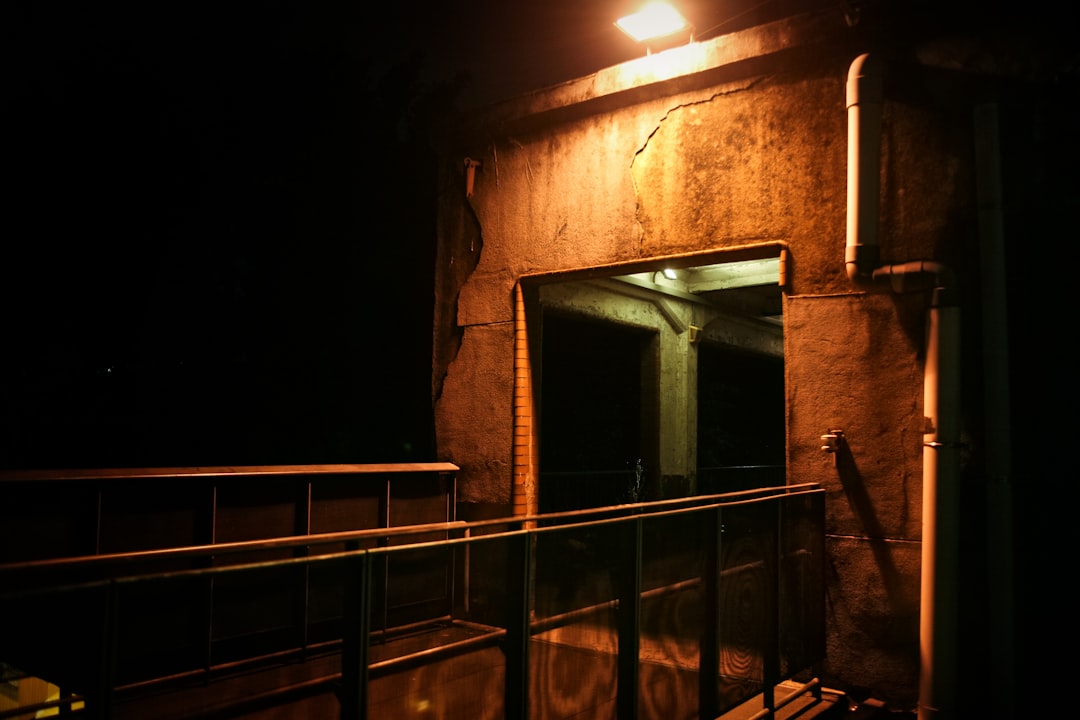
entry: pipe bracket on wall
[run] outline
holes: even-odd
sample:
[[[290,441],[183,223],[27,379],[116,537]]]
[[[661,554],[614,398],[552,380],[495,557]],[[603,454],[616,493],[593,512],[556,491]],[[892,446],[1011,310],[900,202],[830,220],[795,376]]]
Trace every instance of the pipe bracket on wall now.
[[[837,457],[844,440],[844,435],[843,430],[831,430],[820,436],[821,442],[821,450],[826,453],[831,454],[833,458],[834,466],[837,462]]]

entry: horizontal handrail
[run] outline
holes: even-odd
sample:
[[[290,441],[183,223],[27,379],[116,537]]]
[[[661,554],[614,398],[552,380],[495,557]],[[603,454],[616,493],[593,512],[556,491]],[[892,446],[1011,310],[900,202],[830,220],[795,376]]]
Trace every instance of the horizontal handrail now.
[[[387,538],[396,538],[433,533],[471,533],[477,529],[488,527],[519,527],[536,524],[538,530],[546,530],[540,524],[555,521],[577,520],[578,523],[561,522],[547,529],[565,529],[576,525],[618,520],[627,513],[636,514],[647,513],[654,517],[686,510],[694,510],[716,505],[740,504],[765,497],[820,491],[820,486],[814,483],[803,484],[655,501],[631,505],[617,505],[555,513],[507,517],[466,522],[461,521],[392,527],[369,528],[363,530],[293,536],[118,553],[55,558],[0,564],[0,575],[7,573],[22,573],[103,565],[212,556],[246,552],[303,548]],[[588,520],[594,516],[612,516],[598,519]],[[438,545],[445,546],[446,540],[439,540]],[[426,543],[409,543],[416,547]]]
[[[606,610],[618,609],[619,605],[618,598],[586,606],[561,613],[530,621],[529,626],[530,633],[534,635],[539,634],[568,625],[581,618],[597,614]],[[641,591],[639,596],[643,599],[649,599],[677,593],[688,589],[697,588],[701,585],[701,578],[688,579],[648,590]]]
[[[529,521],[556,520],[573,517],[614,512],[622,510],[635,513],[650,512],[655,508],[674,507],[685,505],[702,506],[710,502],[736,498],[747,499],[785,494],[790,494],[821,488],[818,483],[804,483],[793,485],[785,485],[711,494],[696,495],[630,504],[623,504],[524,516],[514,516],[514,520]],[[486,521],[491,523],[507,521],[503,520]]]
[[[465,529],[469,524],[461,520],[449,522],[390,527],[371,528],[355,531],[289,536],[243,541],[238,541],[119,553],[75,556],[0,564],[0,574],[7,572],[19,572],[60,568],[66,569],[142,561],[150,561],[212,556],[249,552],[301,548],[310,548],[314,546],[358,542],[364,540],[389,538]]]
[[[86,480],[159,479],[189,477],[239,477],[329,475],[358,475],[396,473],[456,472],[460,469],[457,465],[447,462],[408,462],[404,463],[284,465],[250,466],[162,467],[154,468],[64,469],[37,469],[0,471],[0,482],[32,482]]]
[[[417,651],[380,661],[368,663],[368,671],[374,676],[400,670],[413,665],[457,655],[463,652],[485,647],[492,647],[498,645],[507,635],[507,629],[493,627],[486,633],[473,637],[447,643],[439,646]]]
[[[173,682],[194,679],[204,679],[210,675],[242,672],[257,668],[269,661],[278,660],[282,662],[297,662],[318,654],[340,652],[341,640],[337,639],[308,645],[301,648],[291,648],[283,651],[269,652],[240,660],[218,663],[203,668],[173,673],[159,677],[117,685],[115,689],[121,692],[131,692],[168,684]]]
[[[57,483],[65,483],[64,488],[88,487],[98,495],[96,505],[89,508],[88,516],[97,513],[92,530],[80,533],[62,553],[34,552],[34,534],[29,534],[30,551],[7,552],[5,562],[0,564],[0,573],[13,573],[20,577],[44,577],[51,571],[70,570],[87,573],[157,561],[162,562],[201,557],[217,560],[239,553],[279,550],[310,553],[313,549],[335,543],[394,542],[396,537],[426,530],[446,532],[444,525],[452,521],[456,494],[452,478],[460,468],[451,462],[407,462],[395,463],[173,467],[0,470],[0,490],[37,492],[38,501],[47,505]],[[208,486],[212,492],[205,507],[197,510],[195,537],[180,538],[180,542],[146,543],[146,549],[135,547],[122,551],[102,551],[102,533],[108,521],[103,517],[103,498],[106,493],[167,482],[170,487],[181,487],[187,480]],[[273,532],[271,537],[259,537],[258,528],[251,528],[245,540],[216,541],[217,491],[235,482],[276,479],[308,484],[306,507],[297,505],[298,524],[293,533]],[[380,519],[375,527],[317,532],[311,525],[312,486],[325,478],[348,482],[366,493],[369,484],[377,488],[371,495],[379,504]],[[404,480],[407,484],[421,474],[427,478],[451,478],[449,490],[443,490],[446,500],[446,518],[426,528],[405,522],[391,523],[391,490]],[[17,505],[0,514],[17,519]],[[308,516],[306,528],[300,523],[304,513]]]

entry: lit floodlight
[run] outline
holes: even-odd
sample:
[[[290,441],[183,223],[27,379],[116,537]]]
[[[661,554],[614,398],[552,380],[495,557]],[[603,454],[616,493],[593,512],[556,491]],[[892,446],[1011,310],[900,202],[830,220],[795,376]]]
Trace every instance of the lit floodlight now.
[[[647,40],[664,37],[671,35],[689,28],[689,24],[683,16],[670,5],[665,2],[649,2],[637,12],[626,16],[616,21],[616,26],[636,41],[641,42]]]

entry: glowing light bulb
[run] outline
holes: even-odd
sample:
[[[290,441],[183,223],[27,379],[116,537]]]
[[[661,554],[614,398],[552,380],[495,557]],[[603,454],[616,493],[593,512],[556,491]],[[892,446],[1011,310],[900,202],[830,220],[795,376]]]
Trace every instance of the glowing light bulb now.
[[[664,2],[649,2],[637,12],[619,19],[615,24],[624,32],[638,42],[645,40],[662,37],[676,33],[687,28],[688,24],[681,14],[670,5]]]

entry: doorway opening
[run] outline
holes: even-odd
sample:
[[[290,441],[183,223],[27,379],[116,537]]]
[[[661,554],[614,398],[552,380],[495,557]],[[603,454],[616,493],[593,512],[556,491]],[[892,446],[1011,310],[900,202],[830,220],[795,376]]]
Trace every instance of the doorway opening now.
[[[555,512],[785,484],[786,441],[782,314],[785,248],[775,242],[740,254],[721,251],[705,256],[666,259],[523,280],[534,411],[531,440],[536,446],[532,502],[539,512]]]
[[[699,351],[697,490],[701,495],[785,485],[786,437],[784,414],[784,358],[752,353],[707,342]]]
[[[654,453],[642,444],[650,434],[646,425],[652,415],[641,389],[648,370],[645,363],[654,344],[650,331],[553,311],[544,315],[542,361],[544,377],[540,404],[543,418],[540,460],[542,470],[539,500],[540,512],[557,512],[638,501],[641,496],[644,470]]]

